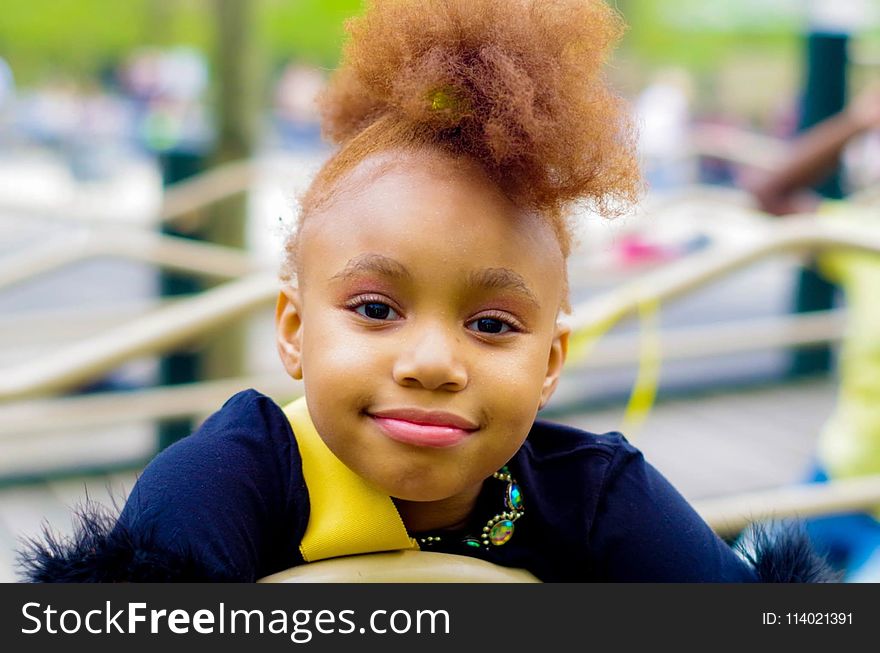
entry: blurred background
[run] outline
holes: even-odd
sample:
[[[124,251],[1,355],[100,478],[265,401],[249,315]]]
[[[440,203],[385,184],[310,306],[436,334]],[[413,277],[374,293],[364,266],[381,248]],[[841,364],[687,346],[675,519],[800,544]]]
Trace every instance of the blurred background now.
[[[0,11],[0,449],[0,581],[14,581],[17,538],[38,533],[44,520],[63,533],[70,528],[70,507],[87,497],[121,504],[143,465],[159,450],[186,434],[237,390],[254,387],[283,403],[298,395],[300,387],[285,376],[275,353],[272,317],[281,249],[296,214],[296,198],[329,152],[321,140],[314,101],[339,58],[345,19],[361,10],[357,0],[7,0]],[[622,429],[706,516],[744,493],[753,503],[736,504],[736,514],[761,515],[757,506],[810,479],[820,435],[841,393],[838,354],[848,319],[846,298],[811,266],[813,252],[781,248],[706,274],[713,261],[772,242],[780,222],[763,212],[748,189],[783,160],[797,135],[836,113],[880,77],[880,3],[873,0],[615,0],[630,28],[608,72],[637,115],[647,192],[638,211],[609,223],[587,213],[579,216],[580,246],[571,261],[572,302],[587,345],[609,326],[594,346],[578,348],[547,417],[599,432]],[[814,189],[824,198],[877,208],[874,188],[880,178],[880,131],[868,130],[847,144],[836,169]],[[633,289],[661,280],[665,272],[694,280],[655,291],[663,308],[629,320],[644,303],[608,309]],[[712,523],[729,539],[739,532],[729,510]],[[856,505],[880,504],[876,480],[856,497]],[[819,499],[820,508],[786,504],[795,515],[842,508]]]

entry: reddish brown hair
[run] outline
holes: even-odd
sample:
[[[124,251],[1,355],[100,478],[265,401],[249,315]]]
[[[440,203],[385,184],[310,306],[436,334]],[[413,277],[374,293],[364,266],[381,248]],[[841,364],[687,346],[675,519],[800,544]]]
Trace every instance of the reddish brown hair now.
[[[324,135],[341,148],[326,163],[303,198],[301,220],[330,200],[338,180],[371,154],[394,149],[434,148],[475,160],[517,205],[540,212],[553,224],[565,257],[570,252],[570,234],[564,218],[572,204],[581,200],[603,216],[615,215],[635,201],[640,186],[631,121],[621,99],[607,87],[601,68],[624,29],[621,17],[601,0],[368,0],[366,13],[347,24],[350,37],[344,49],[342,66],[336,71],[320,101]],[[296,238],[288,242],[289,259],[295,259]]]

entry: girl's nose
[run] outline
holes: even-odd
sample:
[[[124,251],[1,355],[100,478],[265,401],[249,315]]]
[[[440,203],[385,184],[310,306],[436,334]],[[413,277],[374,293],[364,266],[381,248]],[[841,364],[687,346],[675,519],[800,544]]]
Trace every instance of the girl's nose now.
[[[447,332],[440,328],[434,328],[418,333],[413,340],[404,339],[399,343],[400,349],[394,365],[393,374],[394,380],[402,386],[421,387],[430,390],[441,389],[451,391],[461,391],[467,386],[468,378],[466,367],[460,359],[455,335]]]

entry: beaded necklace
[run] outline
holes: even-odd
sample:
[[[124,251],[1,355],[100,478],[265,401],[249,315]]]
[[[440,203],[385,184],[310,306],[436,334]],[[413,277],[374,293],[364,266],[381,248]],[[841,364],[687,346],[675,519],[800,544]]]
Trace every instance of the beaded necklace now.
[[[507,484],[504,495],[504,504],[505,510],[496,514],[487,521],[478,535],[465,535],[460,541],[466,548],[488,550],[492,547],[502,546],[512,539],[516,522],[524,513],[523,499],[521,491],[516,481],[509,472],[508,467],[504,466],[499,471],[494,473],[491,477]],[[438,535],[428,535],[417,538],[421,549],[428,549],[445,543],[444,536]]]

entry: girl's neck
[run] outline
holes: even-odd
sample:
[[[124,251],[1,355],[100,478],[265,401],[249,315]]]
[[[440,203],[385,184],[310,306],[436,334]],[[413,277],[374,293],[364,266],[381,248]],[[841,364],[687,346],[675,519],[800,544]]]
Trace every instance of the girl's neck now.
[[[478,497],[482,487],[482,482],[465,491],[446,499],[427,502],[410,501],[394,498],[393,500],[408,531],[412,533],[456,529],[464,526],[473,512]]]

